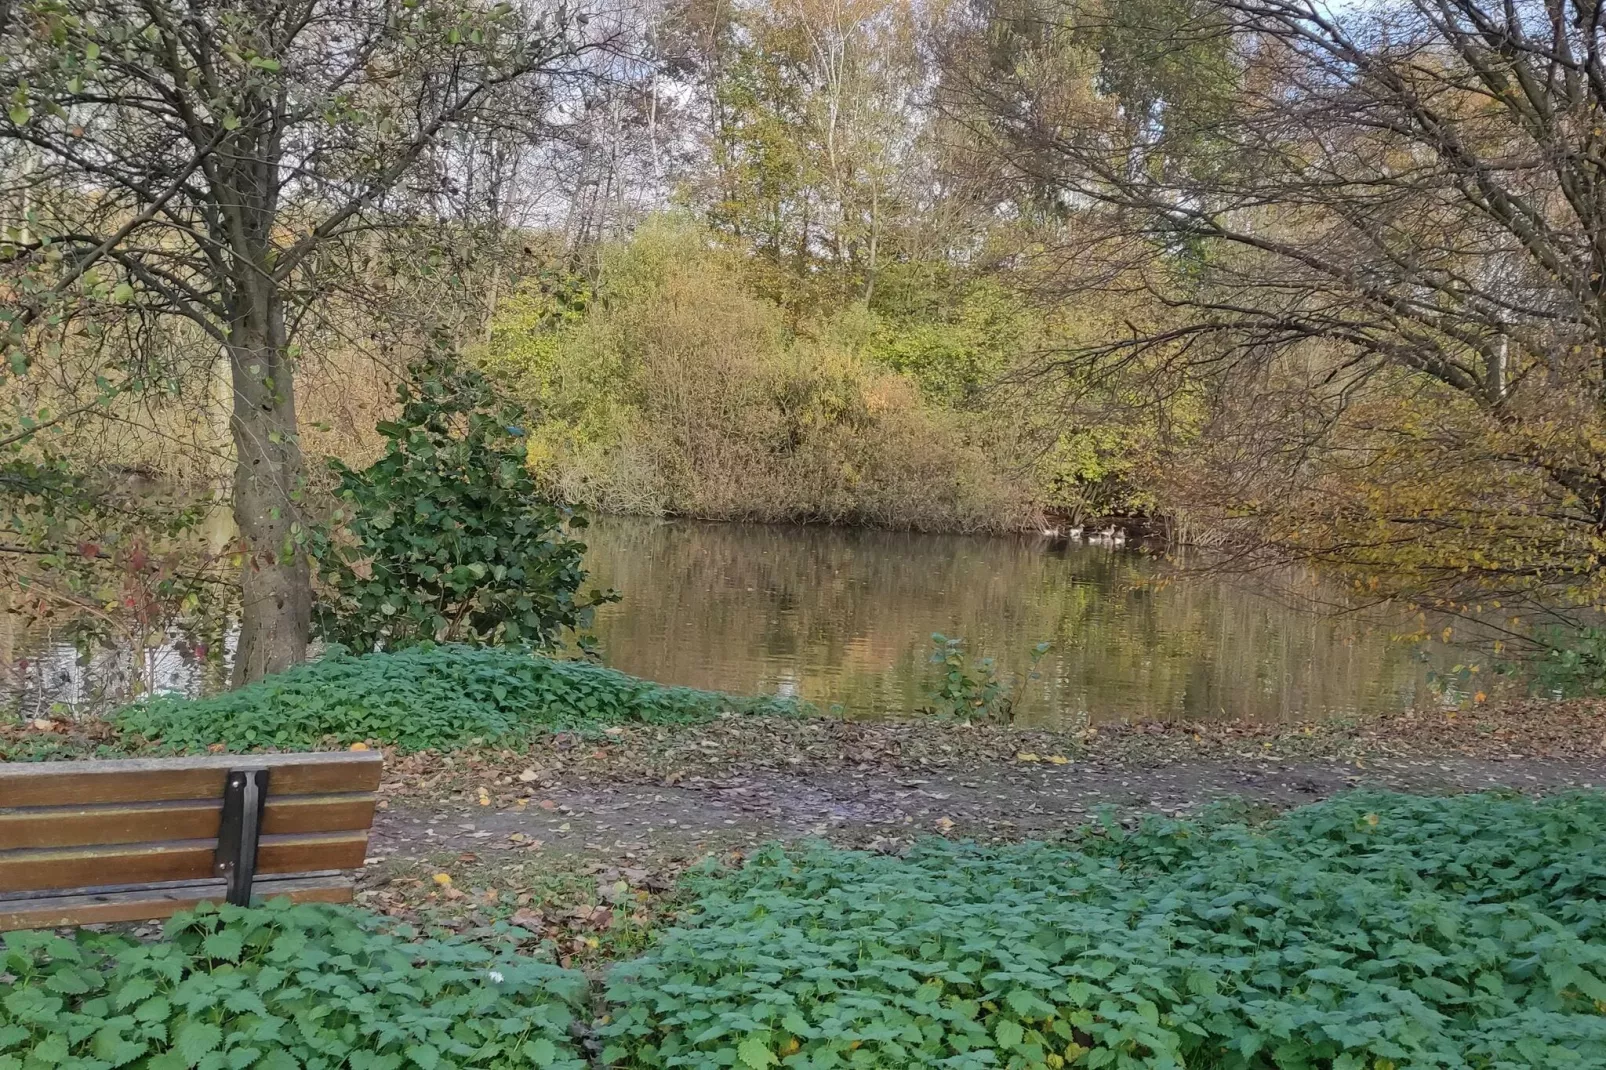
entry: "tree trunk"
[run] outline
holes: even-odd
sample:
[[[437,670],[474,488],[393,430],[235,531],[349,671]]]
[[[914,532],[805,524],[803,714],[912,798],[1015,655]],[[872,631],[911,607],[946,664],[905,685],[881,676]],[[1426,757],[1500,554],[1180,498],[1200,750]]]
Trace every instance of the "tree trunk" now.
[[[311,582],[300,520],[301,472],[292,376],[282,309],[269,283],[249,284],[228,345],[233,383],[231,430],[235,449],[234,512],[244,550],[241,575],[242,625],[233,668],[234,687],[287,668],[305,659],[310,630]]]

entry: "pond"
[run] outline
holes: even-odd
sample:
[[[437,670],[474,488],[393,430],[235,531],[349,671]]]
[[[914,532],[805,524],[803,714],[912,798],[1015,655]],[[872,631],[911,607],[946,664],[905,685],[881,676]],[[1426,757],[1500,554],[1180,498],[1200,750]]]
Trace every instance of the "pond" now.
[[[1017,721],[1043,725],[1135,719],[1294,721],[1363,715],[1430,701],[1429,670],[1448,653],[1428,656],[1392,637],[1412,624],[1371,615],[1336,615],[1308,595],[1272,597],[1227,578],[1174,567],[1134,549],[1050,539],[935,535],[851,529],[600,518],[586,535],[594,579],[623,593],[622,602],[600,609],[594,629],[609,665],[662,682],[733,691],[790,693],[856,717],[900,715],[930,704],[932,633],[964,638],[969,654],[997,658],[1003,678],[1027,674],[1032,646],[1044,641],[1054,645],[1036,666],[1041,678],[1023,681]]]
[[[622,591],[623,601],[600,609],[593,629],[607,664],[657,681],[736,692],[789,694],[856,718],[901,716],[931,705],[933,633],[964,639],[967,656],[996,658],[1001,679],[1018,682],[1017,722],[1067,726],[1123,719],[1298,721],[1363,715],[1433,701],[1429,670],[1446,665],[1454,652],[1431,652],[1393,637],[1415,623],[1355,613],[1336,615],[1318,602],[1319,588],[1272,596],[1239,580],[1175,566],[1132,548],[1018,537],[951,536],[835,528],[599,518],[585,535],[594,582]],[[131,665],[126,651],[100,651],[84,666],[60,636],[24,628],[14,615],[0,613],[0,708],[39,716],[57,701],[91,709],[126,695]],[[143,675],[159,688],[193,693],[223,687],[226,673],[167,646],[148,650]],[[1052,644],[1029,679],[1031,650],[1038,643]]]

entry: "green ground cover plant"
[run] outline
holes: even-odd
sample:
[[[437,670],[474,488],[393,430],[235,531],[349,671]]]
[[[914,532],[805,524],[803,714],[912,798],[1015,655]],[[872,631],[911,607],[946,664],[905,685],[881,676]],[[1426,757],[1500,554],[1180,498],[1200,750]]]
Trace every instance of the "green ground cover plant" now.
[[[365,741],[392,744],[409,751],[516,742],[538,733],[636,723],[674,724],[705,720],[726,712],[796,713],[798,705],[779,699],[749,698],[658,684],[587,662],[552,659],[517,649],[422,644],[394,652],[356,656],[336,648],[322,658],[233,691],[201,699],[162,695],[125,707],[113,716],[119,727],[171,750],[197,750],[219,742],[234,750],[268,747],[301,748]]]
[[[463,939],[418,939],[416,932],[352,910],[281,903],[259,908],[205,908],[173,917],[161,942],[143,943],[125,935],[79,932],[74,940],[45,931],[6,933],[0,983],[0,1070],[334,1070],[447,1070],[451,1068],[578,1070],[586,1064],[573,1045],[568,1027],[587,989],[584,976],[524,956],[496,951]]]
[[[1606,795],[1577,793],[1538,802],[1490,794],[1440,799],[1361,793],[1295,811],[1259,827],[1224,814],[1197,821],[1150,819],[1132,832],[1108,820],[1071,845],[980,846],[927,841],[904,859],[819,846],[768,849],[735,873],[705,877],[697,911],[643,958],[616,971],[609,993],[616,1009],[604,1058],[621,1067],[823,1067],[1200,1068],[1243,1070],[1406,1070],[1410,1068],[1599,1068],[1606,1058]]]

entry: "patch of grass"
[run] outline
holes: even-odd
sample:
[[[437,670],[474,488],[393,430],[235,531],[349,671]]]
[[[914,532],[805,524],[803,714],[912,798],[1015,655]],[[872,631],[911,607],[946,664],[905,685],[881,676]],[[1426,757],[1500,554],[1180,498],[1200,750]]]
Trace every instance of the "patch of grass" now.
[[[5,934],[0,996],[0,1070],[109,1070],[120,1067],[159,1070],[283,1070],[346,1066],[354,1070],[445,1070],[451,1068],[581,1070],[586,1064],[571,1041],[569,1026],[586,995],[586,979],[577,973],[459,939],[419,939],[417,932],[356,911],[280,903],[256,909],[206,907],[173,917],[162,942],[145,944],[123,935],[79,933],[75,941],[42,931]]]
[[[1325,1070],[1606,1067],[1606,795],[1576,794],[1536,802],[1499,795],[1430,798],[1359,793],[1252,825],[1225,815],[1201,821],[1150,820],[1131,833],[1110,822],[1073,846],[1033,844],[988,848],[928,841],[904,859],[818,846],[767,850],[739,872],[704,879],[692,920],[668,931],[642,959],[617,970],[608,993],[616,1011],[604,1058],[621,1067],[1052,1068],[1075,1067]]]
[[[514,649],[429,644],[398,651],[355,656],[337,648],[322,658],[233,691],[202,699],[160,696],[128,706],[113,715],[118,727],[171,751],[198,750],[221,743],[231,750],[314,747],[365,741],[394,745],[405,751],[518,743],[534,735],[566,729],[596,729],[629,723],[672,724],[708,720],[724,712],[797,713],[797,704],[780,699],[737,697],[715,692],[661,685],[586,662],[557,660]]]

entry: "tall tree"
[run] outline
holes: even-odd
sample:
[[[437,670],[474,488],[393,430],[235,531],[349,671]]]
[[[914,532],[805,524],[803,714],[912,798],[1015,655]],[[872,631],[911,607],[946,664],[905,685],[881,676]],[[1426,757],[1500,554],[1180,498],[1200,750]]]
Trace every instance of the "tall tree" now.
[[[548,11],[466,0],[27,0],[6,6],[0,24],[6,106],[0,129],[12,186],[36,191],[4,236],[15,301],[3,314],[13,366],[24,367],[49,347],[71,346],[81,323],[63,310],[84,299],[120,305],[147,317],[182,317],[226,354],[232,386],[231,432],[235,454],[234,511],[242,542],[242,625],[235,665],[236,683],[279,670],[305,657],[311,597],[294,383],[298,332],[315,312],[330,278],[346,269],[362,235],[435,193],[432,180],[450,181],[457,132],[481,129],[509,106],[540,117],[588,45],[578,36],[585,21],[559,3]],[[420,174],[427,189],[406,188]]]
[[[1086,224],[1070,254],[1122,266],[1126,283],[1140,278],[1167,313],[1148,326],[1129,326],[1065,357],[1078,374],[1116,375],[1146,367],[1210,377],[1232,436],[1210,494],[1221,516],[1252,514],[1266,543],[1396,578],[1401,589],[1467,601],[1477,593],[1522,591],[1598,603],[1606,588],[1606,251],[1606,10],[1587,0],[1519,0],[1500,6],[1473,0],[1399,0],[1336,11],[1312,0],[1200,0],[1145,35],[1180,47],[1215,42],[1227,59],[1225,93],[1122,96],[1109,85],[1074,122],[1051,86],[1012,76],[969,86],[993,144],[1022,182],[1047,191]]]

